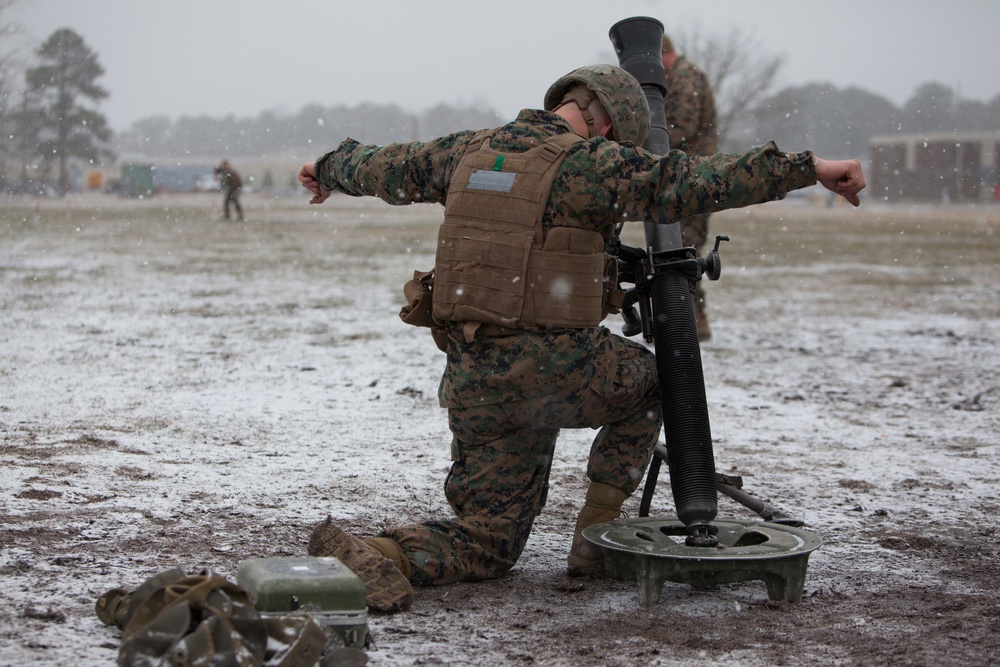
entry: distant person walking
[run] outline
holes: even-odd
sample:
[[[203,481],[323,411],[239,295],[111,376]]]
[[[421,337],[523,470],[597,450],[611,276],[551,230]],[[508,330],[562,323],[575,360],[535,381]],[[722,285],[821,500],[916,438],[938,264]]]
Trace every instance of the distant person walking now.
[[[677,149],[689,156],[707,156],[717,154],[718,132],[717,116],[714,94],[708,78],[702,70],[684,56],[676,51],[669,37],[664,35],[662,45],[662,61],[667,80],[667,87],[664,98],[665,112],[670,149]],[[693,246],[701,254],[708,238],[708,214],[700,214],[679,222],[684,246]],[[699,280],[694,297],[698,338],[703,341],[710,339],[711,333],[706,312],[704,291]]]
[[[241,179],[238,173],[233,169],[228,161],[224,159],[213,171],[219,178],[222,191],[224,196],[223,205],[223,217],[226,221],[230,219],[230,205],[234,207],[239,221],[243,221],[243,213],[238,198],[242,183]]]

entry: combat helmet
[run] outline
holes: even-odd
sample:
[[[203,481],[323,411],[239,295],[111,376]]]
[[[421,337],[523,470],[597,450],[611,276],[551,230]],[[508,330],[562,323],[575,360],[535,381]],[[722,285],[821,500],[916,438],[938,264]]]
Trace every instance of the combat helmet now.
[[[578,68],[558,79],[547,91],[544,100],[544,110],[551,111],[561,105],[567,92],[576,85],[583,85],[594,93],[611,118],[614,129],[614,136],[617,141],[627,141],[641,146],[649,133],[650,125],[650,113],[647,100],[640,84],[634,77],[623,69],[610,65],[598,64]]]

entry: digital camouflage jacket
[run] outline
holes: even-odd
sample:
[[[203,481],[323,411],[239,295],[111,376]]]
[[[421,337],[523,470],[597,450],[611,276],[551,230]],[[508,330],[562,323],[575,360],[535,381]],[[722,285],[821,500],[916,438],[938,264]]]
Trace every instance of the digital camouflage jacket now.
[[[668,135],[671,148],[683,151],[688,155],[697,156],[714,155],[717,151],[718,133],[716,108],[714,94],[706,74],[683,56],[679,56],[667,73],[667,88],[664,98]]]
[[[621,144],[598,137],[581,142],[570,150],[554,179],[542,223],[545,232],[557,225],[593,230],[610,240],[619,221],[670,223],[695,215],[780,199],[792,190],[817,183],[811,153],[781,153],[773,142],[741,154],[722,154],[706,157],[689,157],[679,150],[659,156],[627,143]],[[469,406],[540,396],[572,384],[587,384],[600,360],[593,352],[609,331],[602,327],[551,332],[516,332],[503,336],[478,337],[470,343],[452,335],[439,395],[443,407]],[[364,145],[349,139],[316,162],[316,175],[323,187],[355,196],[376,196],[391,204],[445,202],[451,177],[476,131],[463,131],[426,142],[396,143],[384,146]],[[524,109],[514,121],[496,130],[491,146],[501,152],[525,151],[553,134],[573,131],[569,123],[551,112]]]

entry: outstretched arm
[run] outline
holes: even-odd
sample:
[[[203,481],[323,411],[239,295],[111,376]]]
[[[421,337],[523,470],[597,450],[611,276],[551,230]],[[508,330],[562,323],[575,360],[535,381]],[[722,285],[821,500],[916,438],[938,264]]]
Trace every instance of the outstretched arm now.
[[[818,182],[829,190],[843,197],[856,207],[860,205],[858,193],[866,187],[865,179],[859,161],[855,159],[847,160],[825,160],[814,156],[814,163]]]

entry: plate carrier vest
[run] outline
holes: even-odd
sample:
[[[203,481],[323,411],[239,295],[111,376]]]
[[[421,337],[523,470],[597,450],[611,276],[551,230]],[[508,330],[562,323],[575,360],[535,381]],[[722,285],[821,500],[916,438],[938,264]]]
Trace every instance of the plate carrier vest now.
[[[542,144],[523,153],[499,153],[488,146],[493,135],[492,131],[481,133],[470,143],[449,184],[444,221],[439,230],[433,285],[433,320],[492,324],[507,328],[527,330],[594,327],[620,305],[616,260],[605,253],[605,238],[595,231],[563,226],[552,227],[543,238],[542,221],[553,178],[570,148],[584,139],[570,132],[549,137]]]

